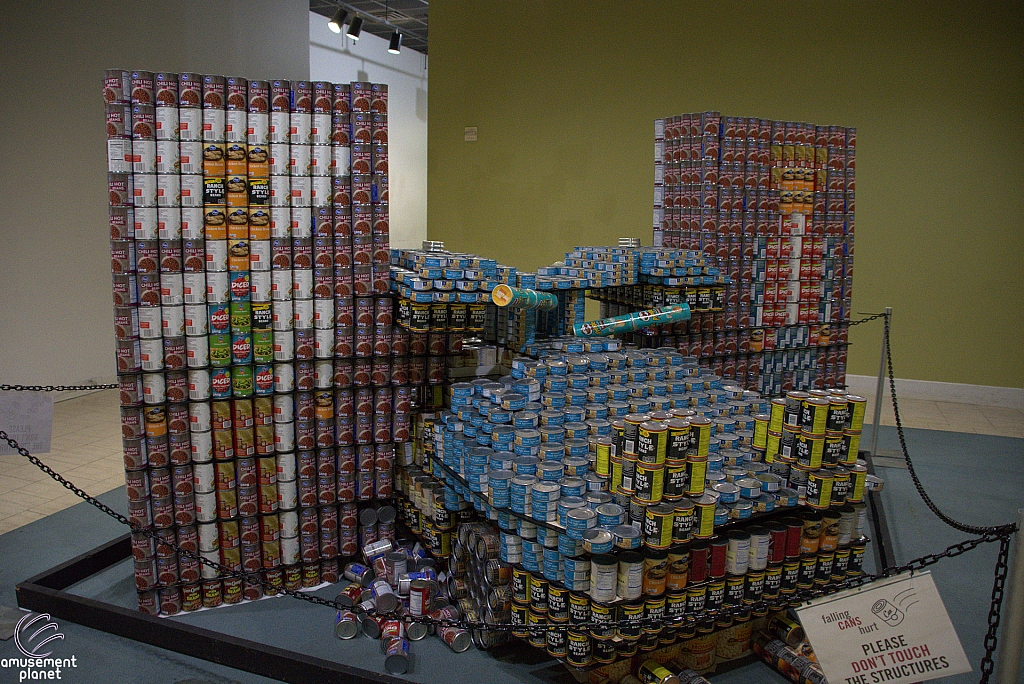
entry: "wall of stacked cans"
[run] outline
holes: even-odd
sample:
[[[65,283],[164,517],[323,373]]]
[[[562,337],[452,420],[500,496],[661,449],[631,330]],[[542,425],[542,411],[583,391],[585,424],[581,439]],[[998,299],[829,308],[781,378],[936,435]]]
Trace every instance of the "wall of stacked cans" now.
[[[127,489],[131,520],[190,551],[247,575],[245,580],[224,576],[139,533],[133,536],[140,609],[167,614],[259,598],[266,592],[338,581],[338,559],[355,553],[373,534],[359,538],[357,516],[360,504],[392,496],[395,446],[409,440],[408,336],[393,333],[389,273],[387,86],[383,84],[267,81],[209,75],[108,70],[102,90],[106,107],[113,293]],[[379,534],[394,534],[386,524]]]
[[[678,347],[710,364],[720,376],[742,381],[748,388],[775,395],[787,390],[841,386],[845,380],[854,254],[856,129],[722,115],[718,112],[702,112],[655,120],[654,244],[698,250],[717,257],[735,285],[727,287],[723,312],[697,315],[670,331]]]

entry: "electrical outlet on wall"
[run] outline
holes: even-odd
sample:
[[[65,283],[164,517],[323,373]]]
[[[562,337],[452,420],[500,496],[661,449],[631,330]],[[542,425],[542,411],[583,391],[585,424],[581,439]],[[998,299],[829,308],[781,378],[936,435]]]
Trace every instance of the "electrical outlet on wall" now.
[[[464,138],[466,142],[474,142],[478,140],[478,127],[474,126],[466,126],[465,129]]]

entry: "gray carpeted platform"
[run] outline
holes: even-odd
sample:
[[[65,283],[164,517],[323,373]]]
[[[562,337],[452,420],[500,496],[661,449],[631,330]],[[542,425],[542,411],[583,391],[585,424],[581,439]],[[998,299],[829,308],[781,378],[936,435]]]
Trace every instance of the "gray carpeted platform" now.
[[[944,511],[968,522],[987,525],[1011,520],[1017,507],[1024,504],[1024,474],[1021,470],[1024,440],[923,430],[907,430],[910,446],[925,485]],[[197,625],[383,673],[378,643],[364,638],[342,643],[332,636],[333,611],[285,597],[174,618]],[[54,656],[77,656],[78,669],[65,675],[69,681],[142,683],[199,680],[215,682],[270,682],[249,674],[64,622],[59,626],[67,638],[55,648]],[[122,527],[87,504],[81,504],[0,536],[0,605],[15,606],[14,584],[122,534]],[[565,679],[565,669],[535,650],[519,647],[495,655],[475,651],[454,655],[435,637],[412,644],[413,668],[406,678],[420,682],[548,682]],[[932,567],[935,578],[968,656],[976,669],[981,656],[996,548],[993,544]],[[941,549],[968,536],[947,528],[928,511],[917,495],[906,469],[886,468],[879,471],[886,481],[883,498],[898,563]],[[127,563],[74,587],[78,594],[129,606],[134,594],[130,568]],[[717,683],[787,681],[758,663],[711,678]],[[123,488],[99,497],[118,511],[125,511]],[[898,449],[894,428],[881,429],[880,449]],[[0,642],[0,659],[17,655],[13,641]],[[977,681],[977,673],[942,680],[959,684]],[[331,597],[331,588],[320,593]]]

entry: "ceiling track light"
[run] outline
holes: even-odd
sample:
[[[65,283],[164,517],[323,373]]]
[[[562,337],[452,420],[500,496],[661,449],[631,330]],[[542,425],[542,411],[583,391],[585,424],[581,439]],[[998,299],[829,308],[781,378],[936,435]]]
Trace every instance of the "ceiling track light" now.
[[[400,54],[403,36],[400,32],[394,31],[391,36],[389,45],[388,52],[392,54]]]
[[[362,17],[357,15],[352,20],[349,25],[346,35],[354,41],[358,41],[363,21]]]
[[[328,27],[333,33],[340,34],[347,18],[348,12],[342,8],[339,8],[328,23]]]

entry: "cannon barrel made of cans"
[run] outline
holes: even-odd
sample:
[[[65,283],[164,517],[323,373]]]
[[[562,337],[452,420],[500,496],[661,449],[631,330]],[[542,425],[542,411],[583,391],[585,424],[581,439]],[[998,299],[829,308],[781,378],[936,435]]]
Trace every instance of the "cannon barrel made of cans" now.
[[[494,288],[491,294],[492,301],[499,307],[503,307],[529,309],[550,310],[557,308],[558,300],[555,295],[530,289],[514,288],[504,284],[500,284]]]
[[[684,321],[690,319],[690,309],[686,303],[661,307],[588,322],[578,323],[573,326],[573,334],[580,337],[590,337],[607,336],[615,334],[632,332],[646,327]]]

